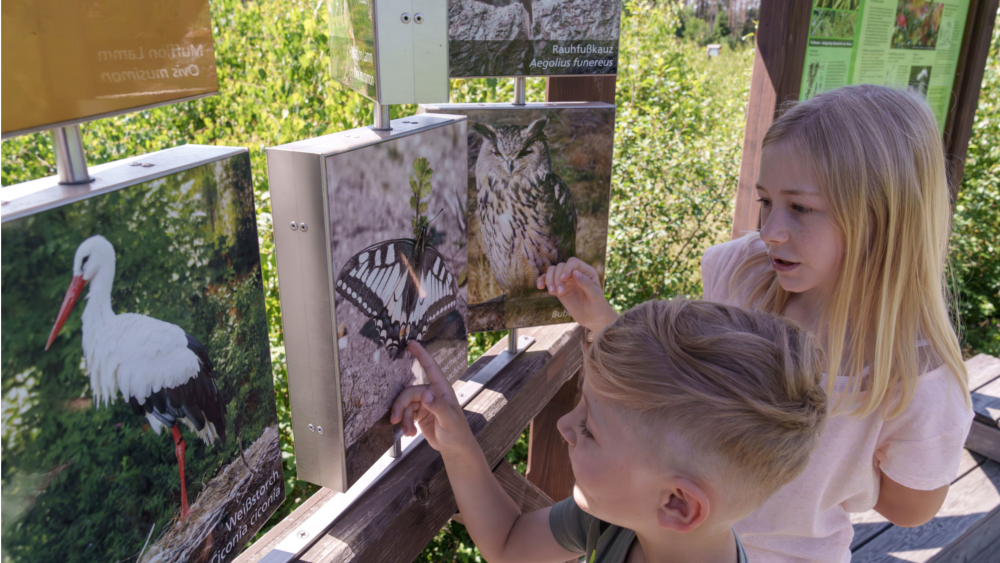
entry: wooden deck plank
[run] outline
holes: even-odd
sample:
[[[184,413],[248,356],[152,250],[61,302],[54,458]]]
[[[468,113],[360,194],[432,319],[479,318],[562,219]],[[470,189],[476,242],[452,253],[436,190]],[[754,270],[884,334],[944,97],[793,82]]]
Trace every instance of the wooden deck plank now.
[[[960,561],[978,555],[980,550],[985,548],[1000,531],[1000,464],[993,461],[987,461],[964,476],[953,484],[943,506],[935,518],[923,526],[912,528],[890,527],[852,554],[852,563],[880,563]]]
[[[976,420],[985,424],[996,427],[1000,418],[1000,377],[972,391],[972,395],[973,409],[975,413]]]
[[[985,354],[978,354],[965,362],[969,378],[969,390],[975,390],[995,379],[1000,378],[1000,358],[996,358]]]
[[[995,461],[1000,462],[1000,429],[994,426],[990,426],[976,420],[973,423],[965,444],[966,448],[983,455]]]
[[[854,526],[854,535],[851,546],[852,552],[856,550],[892,526],[886,518],[874,510],[870,510],[862,513],[853,513],[849,515]],[[959,467],[954,482],[960,479],[987,460],[984,456],[967,450],[963,450]]]
[[[310,548],[301,556],[300,561],[320,563],[342,561],[411,562],[457,510],[440,455],[424,442],[420,444],[384,476],[377,486],[368,491]],[[465,410],[471,426],[490,463],[497,465],[529,422],[581,366],[583,329],[575,325],[556,325],[522,331],[537,338],[537,343],[492,380],[482,392],[466,405]],[[505,339],[469,370],[474,373],[485,366],[491,356],[506,348]]]

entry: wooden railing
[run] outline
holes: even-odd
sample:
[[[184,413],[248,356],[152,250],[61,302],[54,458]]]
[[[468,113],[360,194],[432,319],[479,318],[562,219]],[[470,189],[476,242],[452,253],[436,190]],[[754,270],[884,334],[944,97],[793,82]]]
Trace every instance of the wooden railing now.
[[[420,442],[340,515],[293,561],[318,562],[370,561],[375,562],[411,562],[456,512],[456,505],[440,455],[425,442]],[[493,378],[465,407],[467,419],[498,479],[523,510],[534,510],[552,504],[552,498],[516,471],[504,458],[524,429],[543,411],[550,417],[575,400],[575,387],[566,385],[581,369],[584,329],[574,323],[519,331],[535,338],[536,342]],[[542,449],[532,450],[533,478],[556,487],[565,487],[561,498],[567,496],[572,478],[569,467],[558,462],[566,445],[557,445],[555,422],[547,420],[534,429],[534,445],[545,444]],[[338,494],[328,489],[322,489],[237,558],[238,563],[255,563],[267,559],[270,551],[287,537],[298,533],[306,520]],[[505,338],[471,366],[465,378],[470,379],[508,346]],[[545,456],[555,459],[555,463],[538,463]]]

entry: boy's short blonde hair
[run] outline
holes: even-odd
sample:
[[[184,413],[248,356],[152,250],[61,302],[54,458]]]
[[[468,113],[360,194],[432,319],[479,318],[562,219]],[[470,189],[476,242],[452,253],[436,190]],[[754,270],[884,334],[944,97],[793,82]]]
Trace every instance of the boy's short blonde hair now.
[[[632,421],[651,459],[662,460],[664,452],[674,457],[669,463],[713,475],[735,513],[748,514],[804,470],[821,435],[826,416],[826,396],[821,383],[821,354],[811,334],[774,315],[703,301],[650,301],[631,309],[599,334],[583,357],[589,387]],[[684,444],[681,451],[666,444],[678,436]]]

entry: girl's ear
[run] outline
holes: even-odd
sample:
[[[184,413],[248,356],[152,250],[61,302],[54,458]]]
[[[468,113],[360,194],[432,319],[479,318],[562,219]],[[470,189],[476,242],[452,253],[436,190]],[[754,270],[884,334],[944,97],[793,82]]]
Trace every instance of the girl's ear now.
[[[657,514],[658,523],[662,528],[684,533],[690,532],[696,529],[709,518],[710,510],[710,504],[708,496],[703,489],[686,478],[676,476],[670,488],[664,491]]]

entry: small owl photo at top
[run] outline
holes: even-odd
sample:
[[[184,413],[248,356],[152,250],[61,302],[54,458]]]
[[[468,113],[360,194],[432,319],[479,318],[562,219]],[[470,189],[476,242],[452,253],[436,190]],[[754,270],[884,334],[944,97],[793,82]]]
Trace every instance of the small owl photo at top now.
[[[498,284],[507,296],[515,296],[537,292],[535,281],[552,265],[564,262],[576,254],[577,208],[567,184],[553,169],[545,131],[549,119],[540,117],[526,126],[476,123],[472,126],[483,138],[475,169],[478,217],[484,252]]]

